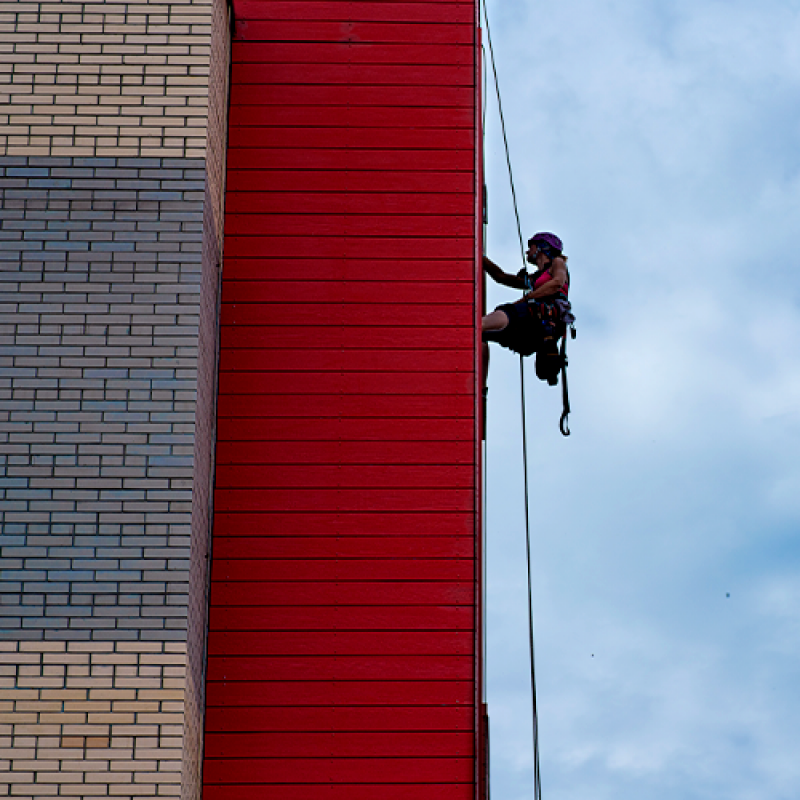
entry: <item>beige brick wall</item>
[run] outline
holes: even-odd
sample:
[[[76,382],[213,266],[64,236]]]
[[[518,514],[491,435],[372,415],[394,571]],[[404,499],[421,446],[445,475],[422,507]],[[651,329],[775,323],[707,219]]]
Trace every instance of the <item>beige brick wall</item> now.
[[[180,795],[186,648],[183,643],[137,642],[0,642],[0,796],[12,796],[21,800],[48,796],[137,798]]]
[[[217,308],[222,239],[229,42],[227,0],[0,2],[0,367],[0,516],[0,797],[174,797],[197,800],[201,791],[208,545],[215,419]]]
[[[206,153],[210,59],[215,6],[225,5],[214,0],[128,0],[37,2],[6,0],[0,4],[0,155],[203,157]]]

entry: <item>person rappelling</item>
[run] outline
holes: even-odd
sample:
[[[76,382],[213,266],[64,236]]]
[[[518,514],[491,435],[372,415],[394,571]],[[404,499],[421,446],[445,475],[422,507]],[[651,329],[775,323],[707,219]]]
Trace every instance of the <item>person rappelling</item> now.
[[[570,277],[561,239],[552,233],[541,232],[534,235],[528,242],[526,261],[538,268],[531,276],[524,268],[515,275],[508,274],[485,255],[482,260],[485,271],[499,284],[526,291],[519,301],[500,305],[482,319],[482,329],[484,365],[484,386],[488,369],[489,351],[488,342],[494,342],[523,356],[536,355],[536,375],[551,385],[557,385],[559,372],[565,364],[565,353],[559,353],[558,341],[566,335],[566,328],[575,321],[568,298]]]

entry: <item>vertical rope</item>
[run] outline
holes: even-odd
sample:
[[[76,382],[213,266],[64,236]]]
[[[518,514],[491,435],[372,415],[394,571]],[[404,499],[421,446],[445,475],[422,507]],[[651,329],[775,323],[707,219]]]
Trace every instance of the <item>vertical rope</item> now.
[[[534,800],[540,800],[541,796],[537,702],[536,695],[532,577],[528,474],[525,387],[524,359],[520,356],[521,409],[525,513],[529,633],[530,669],[532,705],[532,721],[534,768]],[[526,268],[525,252],[518,210],[510,156],[495,60],[491,37],[488,13],[485,0],[481,0],[486,27],[487,39],[492,67],[504,146],[523,268]]]

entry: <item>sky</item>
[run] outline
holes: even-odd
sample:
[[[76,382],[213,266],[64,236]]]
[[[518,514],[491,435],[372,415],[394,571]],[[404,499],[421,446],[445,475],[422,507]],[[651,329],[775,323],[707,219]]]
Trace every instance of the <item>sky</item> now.
[[[795,800],[800,796],[800,236],[800,0],[558,0],[491,0],[487,3],[524,237],[549,229],[565,240],[578,333],[570,348],[571,437],[559,434],[560,392],[536,380],[530,360],[526,380],[542,797],[551,800]],[[493,800],[519,800],[533,796],[518,357],[493,345],[487,442],[488,682]],[[521,262],[490,70],[487,74],[486,164],[489,199],[488,255],[512,273]],[[488,307],[516,298],[514,291],[491,285]]]

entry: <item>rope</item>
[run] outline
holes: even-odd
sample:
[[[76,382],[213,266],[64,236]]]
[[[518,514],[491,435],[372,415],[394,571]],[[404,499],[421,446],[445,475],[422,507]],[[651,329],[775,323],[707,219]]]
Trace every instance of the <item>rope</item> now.
[[[534,766],[533,796],[535,800],[540,800],[541,794],[539,751],[538,720],[535,670],[531,551],[527,449],[524,359],[520,355],[521,411],[525,513],[529,632],[530,667]],[[488,13],[485,0],[481,0],[486,27],[487,39],[495,87],[509,179],[523,266],[526,270],[525,252],[522,235],[511,162],[495,60],[491,37]]]

